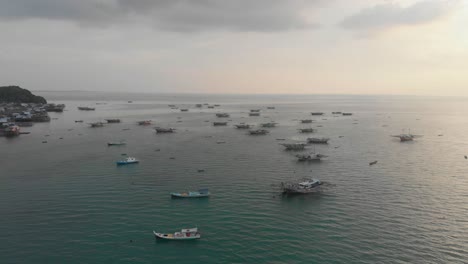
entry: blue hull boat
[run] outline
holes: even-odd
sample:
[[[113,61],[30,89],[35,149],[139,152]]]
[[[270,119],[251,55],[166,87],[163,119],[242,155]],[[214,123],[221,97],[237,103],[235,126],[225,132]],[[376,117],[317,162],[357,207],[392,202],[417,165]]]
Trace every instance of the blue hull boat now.
[[[135,164],[140,162],[136,159],[132,157],[128,157],[124,160],[121,160],[116,162],[117,165],[122,165]]]

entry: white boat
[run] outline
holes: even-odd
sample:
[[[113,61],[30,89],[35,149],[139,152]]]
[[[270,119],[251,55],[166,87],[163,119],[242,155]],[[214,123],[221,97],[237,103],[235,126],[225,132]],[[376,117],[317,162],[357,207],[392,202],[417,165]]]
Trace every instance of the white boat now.
[[[139,163],[139,162],[136,158],[132,157],[127,157],[126,159],[122,160],[116,162],[117,165],[123,165],[132,164]]]
[[[157,134],[158,133],[174,133],[176,129],[174,128],[165,128],[157,127],[155,129]]]
[[[307,139],[308,143],[319,144],[327,144],[329,140],[329,138],[309,138]]]
[[[154,234],[156,238],[160,239],[175,240],[189,240],[200,239],[202,235],[198,232],[198,228],[190,228],[188,229],[183,229],[179,232],[171,233],[159,233],[153,230],[153,234]]]
[[[316,192],[320,191],[320,185],[322,185],[321,181],[316,179],[309,179],[311,180],[307,180],[297,183],[282,183],[282,187],[283,193],[288,194],[304,194]]]
[[[251,135],[265,135],[269,133],[269,131],[267,130],[262,129],[258,129],[256,130],[250,130],[249,133]]]
[[[285,147],[285,150],[303,150],[305,148],[306,144],[304,143],[282,143],[284,144],[279,144]]]
[[[317,153],[311,153],[307,154],[303,154],[297,155],[296,156],[300,162],[307,161],[321,161],[322,157],[323,158],[329,157],[328,156]]]

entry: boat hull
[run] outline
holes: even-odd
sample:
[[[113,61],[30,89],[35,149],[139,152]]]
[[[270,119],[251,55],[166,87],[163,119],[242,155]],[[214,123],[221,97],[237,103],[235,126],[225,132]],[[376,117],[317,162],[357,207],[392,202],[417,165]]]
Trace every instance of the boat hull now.
[[[118,161],[115,163],[119,166],[123,165],[136,164],[140,162],[138,161],[134,161],[130,162],[124,161]]]
[[[200,234],[198,234],[188,237],[177,237],[172,234],[168,234],[158,233],[154,231],[153,232],[153,233],[157,239],[166,240],[194,240],[199,239],[201,238]]]
[[[176,198],[202,198],[209,197],[210,194],[209,193],[205,194],[196,194],[180,193],[171,193],[171,197]]]

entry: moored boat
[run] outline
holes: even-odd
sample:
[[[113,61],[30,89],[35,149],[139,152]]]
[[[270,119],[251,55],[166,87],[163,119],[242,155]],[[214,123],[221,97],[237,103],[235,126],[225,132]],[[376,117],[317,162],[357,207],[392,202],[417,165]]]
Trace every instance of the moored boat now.
[[[304,150],[304,149],[306,145],[305,143],[282,143],[284,144],[279,144],[285,147],[285,150]]]
[[[311,180],[307,180],[297,183],[282,183],[282,190],[284,194],[303,194],[312,193],[320,191],[320,187],[323,183],[319,180],[315,179],[309,179]]]
[[[197,191],[179,192],[174,192],[170,193],[172,197],[179,198],[198,198],[207,197],[211,194],[210,193],[208,189],[200,189]]]
[[[259,129],[255,130],[250,130],[249,133],[251,135],[265,135],[269,133],[269,131],[264,129]]]
[[[308,143],[317,144],[328,144],[329,138],[309,138],[307,139]]]
[[[139,162],[136,158],[132,157],[127,157],[126,159],[117,161],[116,163],[117,165],[121,165],[134,164],[139,163]]]
[[[198,228],[190,228],[188,229],[183,229],[179,232],[171,233],[159,233],[155,231],[153,231],[154,236],[159,239],[176,240],[189,240],[200,239],[202,235],[198,232]]]

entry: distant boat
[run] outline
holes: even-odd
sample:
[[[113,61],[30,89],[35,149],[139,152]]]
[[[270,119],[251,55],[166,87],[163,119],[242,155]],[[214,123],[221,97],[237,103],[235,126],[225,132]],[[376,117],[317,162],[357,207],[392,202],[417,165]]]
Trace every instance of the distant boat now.
[[[260,113],[258,112],[251,112],[250,111],[249,116],[260,116]]]
[[[108,142],[107,145],[110,146],[119,146],[126,145],[126,142],[122,140],[123,141],[115,142]]]
[[[322,157],[323,158],[329,157],[328,156],[316,153],[309,153],[311,154],[306,154],[296,155],[296,156],[300,162],[309,161],[321,161]]]
[[[189,110],[185,108],[184,109],[180,109],[181,112],[188,112]]]
[[[301,128],[297,130],[301,131],[299,132],[302,133],[313,133],[315,130],[312,128]]]
[[[73,122],[78,123],[83,123],[83,120],[76,120]]]
[[[117,165],[123,165],[132,164],[139,163],[139,162],[136,158],[132,157],[127,157],[126,159],[122,160],[116,162]]]
[[[343,112],[342,115],[345,116],[351,116],[354,114],[350,113],[347,113]]]
[[[236,128],[241,129],[247,129],[251,128],[251,125],[247,124],[239,124],[235,125]]]
[[[307,139],[308,143],[319,144],[327,144],[329,140],[329,138],[309,138]]]
[[[269,122],[267,123],[263,123],[262,122],[261,127],[263,127],[269,128],[276,127],[277,123],[273,122]]]
[[[208,189],[201,189],[197,191],[181,192],[182,193],[177,192],[174,192],[170,193],[172,197],[179,198],[198,198],[207,197],[211,194],[210,193]]]
[[[227,113],[216,113],[216,117],[222,118],[226,118],[231,116]]]
[[[155,129],[157,134],[158,133],[173,133],[177,130],[174,128],[165,128],[157,127]]]
[[[78,110],[89,111],[94,111],[95,109],[96,108],[88,107],[78,107]]]
[[[285,150],[304,150],[304,149],[306,145],[305,143],[282,143],[284,144],[279,144],[285,147]]]
[[[122,121],[119,119],[115,118],[113,119],[104,119],[108,122],[106,123],[119,123]]]
[[[319,180],[315,179],[310,179],[312,180],[307,180],[297,183],[282,183],[282,189],[284,194],[304,194],[316,192],[320,191],[320,187],[323,183]]]
[[[151,122],[153,121],[149,120],[144,120],[140,121],[137,121],[137,124],[140,125],[151,125]]]
[[[166,234],[168,233],[158,233],[154,231],[153,232],[156,238],[160,239],[175,240],[189,240],[200,239],[202,235],[198,232],[198,228],[191,228],[189,229],[183,229],[179,232],[172,233]]]
[[[249,133],[251,135],[265,135],[269,133],[269,131],[267,130],[262,129],[258,129],[256,130],[250,130]]]
[[[369,163],[370,166],[373,165],[377,164],[378,161],[373,161]]]
[[[324,114],[323,112],[312,112],[311,115],[316,116],[320,116]]]
[[[266,108],[269,109],[271,110],[276,108],[274,106],[270,106]]]
[[[102,122],[93,122],[95,123],[90,123],[90,127],[95,128],[99,127],[103,127],[104,125],[104,123]]]
[[[134,101],[128,101],[128,103],[132,103]]]
[[[342,112],[338,111],[334,112],[331,113],[333,114],[342,114]]]
[[[411,134],[409,130],[408,129],[408,133],[403,133],[399,135],[392,135],[392,137],[396,137],[400,139],[401,142],[413,141],[416,138],[422,137],[422,135],[415,135]]]
[[[226,126],[227,124],[227,122],[213,122],[213,126]]]
[[[251,109],[250,112],[254,112],[252,113],[256,112],[260,112],[262,110],[258,109]]]
[[[200,108],[204,106],[201,104],[196,104],[195,107]]]

